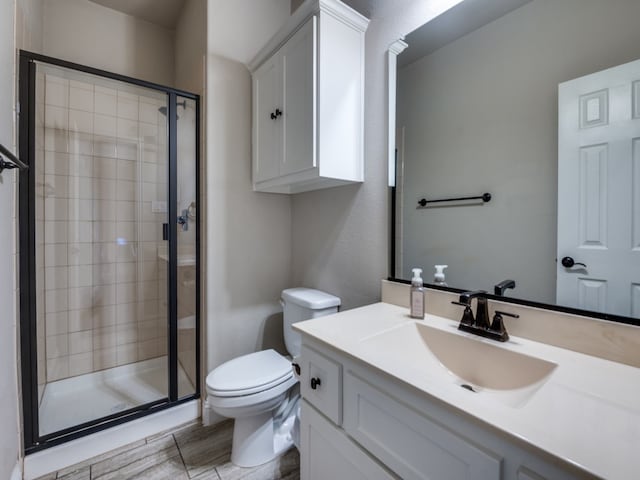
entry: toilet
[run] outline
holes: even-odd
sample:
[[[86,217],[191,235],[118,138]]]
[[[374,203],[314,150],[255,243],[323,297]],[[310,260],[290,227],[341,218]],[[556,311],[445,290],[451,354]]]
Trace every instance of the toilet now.
[[[264,350],[242,356],[224,363],[209,373],[206,379],[207,403],[213,411],[223,416],[235,418],[231,458],[233,464],[243,467],[252,467],[268,462],[288,450],[295,443],[300,401],[298,380],[292,369],[292,359],[300,356],[301,342],[300,334],[293,331],[292,323],[336,313],[340,304],[340,298],[321,291],[307,288],[293,288],[282,291],[281,302],[283,309],[283,330],[285,345],[291,357],[286,357],[273,350]]]

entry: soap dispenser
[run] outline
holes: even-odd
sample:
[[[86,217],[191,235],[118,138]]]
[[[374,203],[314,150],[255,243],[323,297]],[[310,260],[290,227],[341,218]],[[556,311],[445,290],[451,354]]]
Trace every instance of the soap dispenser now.
[[[446,282],[445,283],[445,278],[444,269],[448,267],[448,265],[434,265],[436,272],[434,275],[434,283],[435,285],[447,287],[448,286]]]
[[[422,269],[418,268],[412,268],[413,275],[410,292],[410,315],[412,318],[423,319],[425,314],[424,301],[424,293],[423,280],[421,277]]]

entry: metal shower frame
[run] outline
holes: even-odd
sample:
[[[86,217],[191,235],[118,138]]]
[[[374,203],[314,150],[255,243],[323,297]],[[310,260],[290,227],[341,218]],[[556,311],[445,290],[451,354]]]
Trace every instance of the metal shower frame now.
[[[20,277],[19,320],[24,441],[25,454],[31,453],[78,438],[200,398],[201,382],[200,348],[201,272],[200,266],[201,208],[196,208],[196,327],[195,344],[196,366],[195,393],[179,398],[178,391],[177,262],[178,225],[177,188],[177,97],[194,100],[196,125],[195,140],[196,202],[200,201],[200,95],[126,76],[22,50],[19,55],[19,156],[26,165],[33,166],[36,159],[35,150],[36,62],[73,70],[162,92],[167,95],[168,143],[168,219],[177,219],[169,222],[168,235],[169,267],[167,283],[168,293],[168,355],[169,389],[167,397],[120,412],[45,435],[39,434],[39,419],[37,373],[37,337],[35,241],[35,168],[20,170],[19,183],[19,265]]]

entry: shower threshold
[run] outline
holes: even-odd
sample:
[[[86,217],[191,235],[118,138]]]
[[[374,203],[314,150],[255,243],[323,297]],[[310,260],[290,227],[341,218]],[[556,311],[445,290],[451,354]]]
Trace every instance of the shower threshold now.
[[[45,435],[107,416],[167,397],[168,393],[168,362],[167,355],[151,359],[52,382],[46,384],[40,405],[40,435]],[[194,387],[178,362],[178,392],[195,392]]]

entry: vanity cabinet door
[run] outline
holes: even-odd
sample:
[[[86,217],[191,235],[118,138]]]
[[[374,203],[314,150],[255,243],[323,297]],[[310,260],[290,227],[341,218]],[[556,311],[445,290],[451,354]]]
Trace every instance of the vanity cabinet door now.
[[[517,469],[515,473],[515,480],[554,480],[558,479],[567,480],[584,480],[591,479],[596,480],[597,477],[588,475],[584,472],[580,472],[576,471],[572,472],[567,469],[559,468],[559,466],[541,460],[533,456],[529,456]]]
[[[277,177],[279,173],[279,165],[282,151],[283,123],[280,115],[276,115],[276,111],[282,111],[282,55],[278,52],[261,66],[253,75],[253,95],[254,99],[253,106],[253,146],[254,150],[253,171],[254,181],[264,181]]]
[[[428,412],[419,412],[408,406],[347,371],[344,378],[344,418],[343,427],[349,435],[389,468],[405,480],[419,479],[424,480],[501,480],[502,461],[500,457],[490,452],[466,438],[462,434],[449,429],[428,416]]]
[[[327,480],[331,479],[368,480],[389,480],[397,478],[386,470],[344,435],[342,431],[337,428],[305,401],[303,401],[301,411],[301,480]]]

